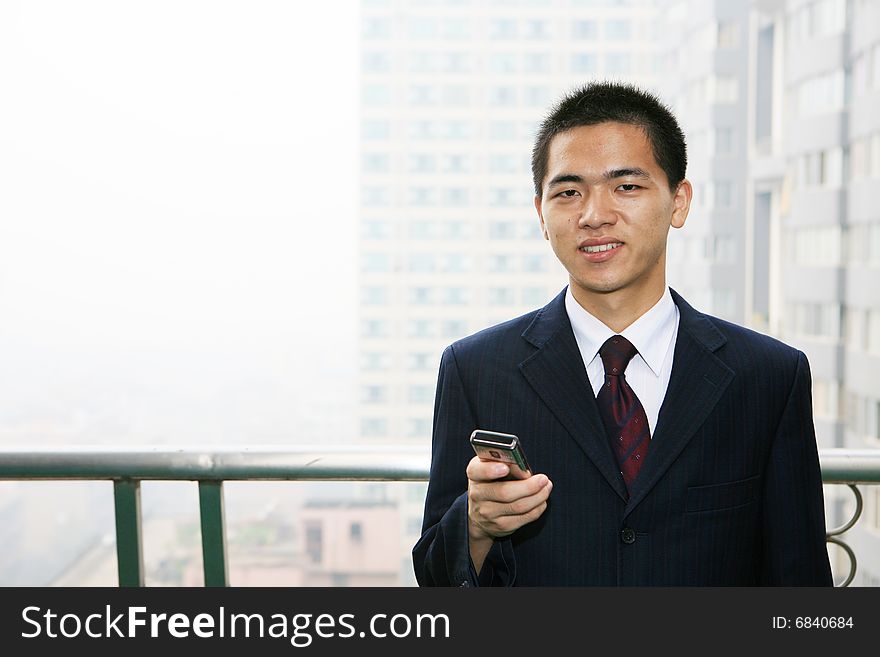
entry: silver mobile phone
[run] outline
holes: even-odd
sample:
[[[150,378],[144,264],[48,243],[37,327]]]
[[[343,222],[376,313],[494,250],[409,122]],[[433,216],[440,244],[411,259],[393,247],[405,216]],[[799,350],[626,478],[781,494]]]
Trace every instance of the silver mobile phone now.
[[[516,435],[477,429],[470,435],[470,442],[476,454],[482,460],[498,461],[507,464],[510,469],[509,474],[502,479],[508,480],[517,479],[525,479],[531,476],[531,470],[519,440]]]

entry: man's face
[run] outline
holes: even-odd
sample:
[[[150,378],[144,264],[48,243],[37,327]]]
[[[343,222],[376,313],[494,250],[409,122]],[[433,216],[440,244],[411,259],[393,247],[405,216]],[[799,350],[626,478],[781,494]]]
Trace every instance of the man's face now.
[[[546,178],[542,184],[542,196],[535,199],[543,233],[560,261],[569,272],[573,295],[581,302],[616,293],[621,300],[640,305],[656,302],[665,287],[665,254],[669,226],[679,228],[684,225],[691,197],[691,184],[684,180],[674,192],[670,190],[666,175],[655,160],[648,137],[640,127],[616,122],[605,123],[578,127],[556,135],[550,143]]]

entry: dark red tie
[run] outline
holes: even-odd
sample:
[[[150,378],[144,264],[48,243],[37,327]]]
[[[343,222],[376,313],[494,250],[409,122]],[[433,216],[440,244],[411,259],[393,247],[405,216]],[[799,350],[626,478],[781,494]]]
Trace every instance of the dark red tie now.
[[[642,464],[645,459],[650,443],[650,430],[644,408],[625,378],[624,373],[629,362],[638,351],[624,336],[616,335],[608,339],[599,350],[605,369],[605,382],[597,397],[597,404],[613,451],[616,455],[620,470],[629,492]]]

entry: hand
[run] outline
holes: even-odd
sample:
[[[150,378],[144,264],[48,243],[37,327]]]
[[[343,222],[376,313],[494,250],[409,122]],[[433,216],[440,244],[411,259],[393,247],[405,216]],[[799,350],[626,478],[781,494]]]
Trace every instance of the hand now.
[[[478,572],[495,538],[504,537],[540,517],[547,507],[547,500],[552,489],[552,483],[546,475],[537,474],[523,480],[497,481],[508,474],[510,468],[502,463],[482,460],[476,456],[469,462],[467,469],[468,485],[468,515],[469,545],[472,559]]]

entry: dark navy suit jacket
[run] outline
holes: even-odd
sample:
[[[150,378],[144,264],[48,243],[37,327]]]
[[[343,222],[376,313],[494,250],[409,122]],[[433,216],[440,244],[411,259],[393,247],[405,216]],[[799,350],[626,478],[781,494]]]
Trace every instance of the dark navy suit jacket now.
[[[811,409],[811,379],[805,354],[772,338],[696,311],[673,291],[680,318],[671,377],[647,456],[629,497],[604,431],[592,389],[564,307],[565,289],[544,308],[455,342],[443,353],[436,395],[431,468],[422,534],[412,553],[419,585],[461,586],[644,585],[680,586],[831,585],[831,576],[826,546],[822,487]],[[517,434],[535,473],[545,473],[554,484],[547,509],[538,520],[495,542],[477,576],[468,551],[466,465],[474,455],[467,439],[475,428]]]

